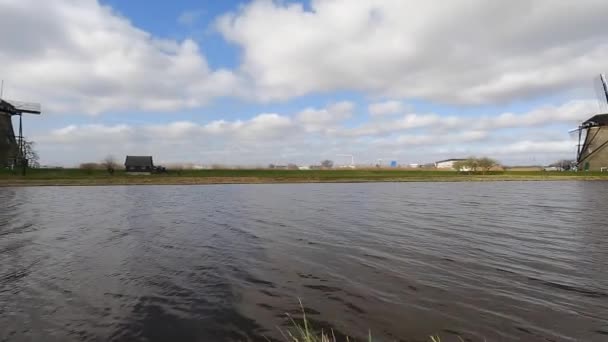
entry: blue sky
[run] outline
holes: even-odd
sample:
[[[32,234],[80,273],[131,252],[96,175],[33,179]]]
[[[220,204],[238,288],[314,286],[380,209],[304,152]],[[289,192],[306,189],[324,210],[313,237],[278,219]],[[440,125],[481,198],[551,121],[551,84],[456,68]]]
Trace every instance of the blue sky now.
[[[210,27],[216,18],[226,12],[236,9],[241,2],[237,1],[203,1],[185,0],[165,2],[153,2],[141,0],[119,1],[113,0],[111,1],[102,1],[102,3],[111,6],[119,13],[127,17],[135,25],[159,37],[179,40],[189,38],[194,39],[204,51],[210,66],[217,68],[233,68],[238,67],[238,47],[228,43],[214,30]],[[191,18],[189,22],[180,22],[180,18]]]
[[[430,162],[434,160],[471,155],[488,155],[508,164],[540,164],[574,156],[574,142],[566,131],[598,110],[592,85],[593,77],[605,70],[608,44],[600,33],[608,6],[604,1],[584,0],[575,7],[544,0],[532,4],[476,1],[454,1],[440,7],[421,1],[372,1],[322,0],[301,3],[296,1],[206,1],[180,0],[168,2],[98,0],[69,1],[1,0],[0,5],[0,38],[5,43],[0,58],[0,77],[5,80],[5,97],[42,102],[44,115],[26,118],[26,135],[37,143],[43,164],[70,165],[100,160],[111,153],[121,160],[126,154],[151,154],[162,163],[265,165],[271,163],[311,164],[327,158],[341,161],[337,154],[354,154],[358,164],[373,164],[378,158],[398,160],[401,164]],[[573,24],[564,29],[563,16],[567,15]],[[8,34],[16,30],[22,32],[18,40]]]

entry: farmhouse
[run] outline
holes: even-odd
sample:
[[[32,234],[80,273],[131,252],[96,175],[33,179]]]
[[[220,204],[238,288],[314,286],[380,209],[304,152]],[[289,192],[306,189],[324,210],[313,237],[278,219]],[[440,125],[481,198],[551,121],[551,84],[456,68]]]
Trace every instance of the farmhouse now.
[[[155,170],[153,162],[152,156],[126,156],[125,164],[125,168],[127,172],[136,173],[149,173]]]
[[[466,159],[446,159],[448,160],[444,160],[438,161],[434,163],[436,168],[439,169],[454,169],[454,164],[459,161],[463,161]]]

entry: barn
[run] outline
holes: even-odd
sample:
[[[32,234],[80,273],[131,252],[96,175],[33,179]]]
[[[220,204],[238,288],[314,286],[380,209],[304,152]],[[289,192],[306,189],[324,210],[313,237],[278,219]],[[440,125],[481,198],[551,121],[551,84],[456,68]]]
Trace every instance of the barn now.
[[[578,169],[584,171],[608,171],[608,113],[604,114],[598,114],[583,122],[579,128],[579,131],[583,137],[579,143],[579,150],[577,159]]]
[[[125,163],[125,168],[127,172],[134,173],[150,173],[156,170],[155,169],[152,156],[126,156]]]

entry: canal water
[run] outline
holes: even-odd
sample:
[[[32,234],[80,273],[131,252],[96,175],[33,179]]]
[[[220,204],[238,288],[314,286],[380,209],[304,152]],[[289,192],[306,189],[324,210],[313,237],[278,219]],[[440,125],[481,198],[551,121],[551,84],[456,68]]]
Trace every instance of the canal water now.
[[[425,341],[430,334],[440,335],[443,341],[455,341],[457,336],[477,341],[608,341],[608,182],[475,182],[469,183],[422,183],[70,187],[0,188],[0,341],[16,341],[139,341],[285,341],[280,332],[289,329],[287,314],[299,319],[301,298],[308,318],[315,326],[363,340],[370,330],[376,341]]]

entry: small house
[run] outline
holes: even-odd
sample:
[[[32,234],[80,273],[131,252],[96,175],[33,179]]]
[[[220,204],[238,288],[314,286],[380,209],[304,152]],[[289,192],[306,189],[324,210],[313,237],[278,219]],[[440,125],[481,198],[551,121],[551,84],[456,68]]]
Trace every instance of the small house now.
[[[155,171],[155,168],[153,162],[152,156],[127,156],[125,162],[125,168],[127,172],[138,173],[149,173]]]

